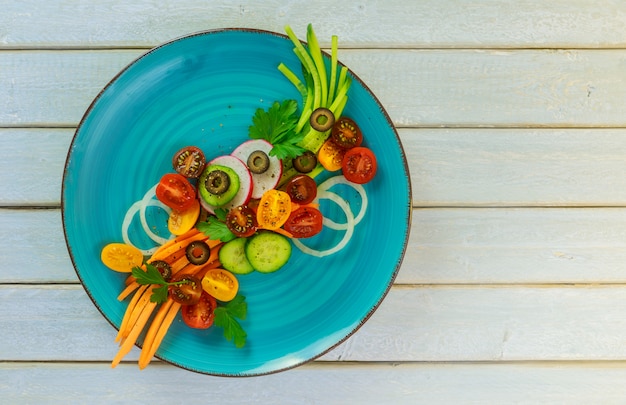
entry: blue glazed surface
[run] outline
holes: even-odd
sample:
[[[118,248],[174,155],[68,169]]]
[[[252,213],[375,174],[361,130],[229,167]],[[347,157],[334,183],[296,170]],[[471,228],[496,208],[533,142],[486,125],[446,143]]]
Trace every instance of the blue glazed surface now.
[[[121,226],[126,210],[167,172],[171,172],[171,157],[176,150],[188,145],[200,146],[210,158],[229,153],[239,144],[248,139],[247,129],[256,108],[267,108],[273,101],[291,98],[300,101],[300,95],[276,68],[280,61],[299,73],[299,63],[293,52],[291,42],[283,35],[261,31],[237,29],[204,32],[175,40],[152,50],[121,71],[93,102],[79,125],[69,151],[63,179],[62,204],[64,229],[69,251],[78,275],[88,294],[105,317],[117,328],[120,324],[127,302],[118,302],[116,296],[122,290],[124,275],[109,270],[100,263],[100,251],[106,243],[122,241]],[[288,264],[276,273],[240,275],[240,291],[248,301],[248,317],[242,324],[248,335],[247,345],[240,350],[224,339],[219,327],[201,331],[188,329],[178,317],[156,354],[159,358],[190,370],[214,375],[241,376],[264,374],[289,369],[324,354],[355,332],[378,306],[388,291],[400,266],[409,235],[411,208],[411,191],[407,164],[397,133],[383,108],[363,83],[351,73],[354,79],[344,114],[353,118],[361,125],[368,146],[376,153],[379,167],[376,178],[365,186],[369,200],[367,213],[347,247],[334,255],[316,258],[303,254],[296,248]],[[342,235],[340,231],[326,230],[314,242],[330,248]],[[358,210],[361,198],[351,189],[337,188],[338,192]],[[337,208],[326,202],[322,207],[327,215],[340,217]],[[158,228],[165,220],[155,211],[147,217]],[[137,232],[136,241],[144,244]]]

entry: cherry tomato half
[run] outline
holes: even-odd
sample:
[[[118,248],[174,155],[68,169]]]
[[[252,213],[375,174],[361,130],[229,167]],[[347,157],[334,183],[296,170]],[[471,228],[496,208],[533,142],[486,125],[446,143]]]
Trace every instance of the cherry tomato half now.
[[[370,149],[363,147],[355,147],[347,151],[342,163],[343,174],[347,180],[359,184],[363,184],[369,182],[375,175],[377,168],[377,164],[376,159],[373,153]]]
[[[185,177],[192,178],[196,178],[200,176],[203,171],[206,161],[205,154],[197,147],[191,145],[180,150],[173,156],[172,163],[174,170]]]
[[[219,268],[215,268],[208,271],[202,280],[202,286],[203,290],[216,299],[225,302],[232,300],[237,294],[239,286],[237,278],[233,274],[226,270]]]
[[[290,197],[293,202],[304,205],[308,204],[314,200],[317,195],[317,185],[313,179],[307,175],[295,175],[287,181],[282,188]]]
[[[320,211],[312,207],[301,207],[292,212],[290,216],[284,225],[284,229],[292,234],[296,238],[307,238],[316,235],[322,230],[323,222],[323,216]]]
[[[288,218],[291,212],[291,199],[287,193],[279,190],[271,189],[264,193],[260,201],[257,211],[257,222],[259,227],[270,230],[278,229],[283,225]]]
[[[217,303],[216,299],[204,291],[203,290],[200,298],[196,304],[190,305],[183,305],[181,308],[181,312],[182,318],[186,325],[192,328],[199,329],[206,329],[212,326],[215,317],[214,312],[217,307]]]
[[[167,173],[160,180],[156,188],[156,196],[158,200],[174,210],[183,211],[189,208],[193,204],[196,199],[196,193],[194,188],[188,180],[182,175],[175,173]]]
[[[133,267],[141,266],[143,262],[143,254],[135,247],[122,243],[110,243],[103,248],[101,252],[101,261],[109,268],[118,272],[131,272]]]
[[[173,210],[170,214],[168,220],[168,230],[175,235],[182,235],[190,230],[196,223],[200,214],[200,202],[196,198],[188,209],[183,211]]]
[[[338,146],[345,148],[357,147],[361,145],[363,138],[362,133],[359,127],[352,119],[346,117],[342,117],[334,123],[331,133],[331,137]]]
[[[171,298],[178,303],[185,305],[192,305],[198,302],[203,291],[201,281],[197,278],[191,275],[175,275],[170,282],[178,284],[169,286],[169,293]]]
[[[332,172],[340,170],[343,158],[347,150],[339,146],[333,141],[332,137],[329,137],[324,143],[318,152],[317,158],[319,163],[327,170]]]
[[[251,236],[255,233],[257,228],[256,219],[256,214],[252,209],[244,205],[242,206],[238,206],[230,209],[226,217],[226,224],[229,230],[235,235],[239,237],[247,237]]]

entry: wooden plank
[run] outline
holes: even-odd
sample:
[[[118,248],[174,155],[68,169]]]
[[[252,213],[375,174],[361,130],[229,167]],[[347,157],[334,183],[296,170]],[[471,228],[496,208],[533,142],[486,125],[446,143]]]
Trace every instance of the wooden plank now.
[[[436,362],[457,361],[519,361],[626,360],[626,310],[623,304],[626,299],[625,285],[603,286],[553,286],[440,286],[402,286],[393,288],[383,303],[364,326],[344,343],[321,358],[325,361],[395,362],[430,361]],[[90,301],[80,286],[6,286],[0,286],[0,328],[3,332],[3,343],[0,347],[0,361],[110,361],[116,353],[115,332]],[[127,360],[135,360],[138,354],[135,348]]]
[[[558,47],[624,47],[626,43],[622,32],[626,6],[620,2],[603,2],[601,6],[594,2],[578,0],[496,2],[483,0],[461,7],[453,0],[429,0],[411,3],[410,8],[405,1],[397,0],[372,1],[341,5],[342,12],[337,12],[336,3],[331,0],[317,1],[314,6],[303,0],[252,2],[248,1],[235,3],[224,0],[206,2],[199,0],[181,2],[173,0],[161,1],[124,2],[119,0],[107,0],[87,5],[79,1],[45,1],[29,0],[5,4],[0,19],[0,46],[6,47],[111,46],[151,46],[191,32],[224,27],[251,27],[283,32],[284,25],[290,24],[303,36],[306,24],[313,22],[324,45],[333,33],[338,35],[344,47]],[[306,13],[297,12],[306,9]]]
[[[626,206],[626,159],[626,129],[452,129],[428,128],[424,129],[400,128],[399,133],[409,163],[413,194],[413,204],[417,207],[487,206]],[[6,151],[5,158],[0,161],[1,206],[58,206],[65,158],[75,129],[0,128],[0,149]]]
[[[0,205],[7,206],[59,206],[61,197],[61,188],[64,165],[73,134],[73,129],[37,129],[29,128],[27,129],[0,129],[0,148],[3,152],[3,157],[0,161],[0,187],[3,191],[0,197]]]
[[[626,126],[626,106],[621,100],[626,92],[626,78],[621,70],[626,50],[422,50],[418,51],[380,50],[344,50],[339,57],[372,89],[397,125],[402,127],[477,126],[534,126],[584,126]],[[120,70],[144,51],[134,50],[113,50],[106,51],[0,51],[0,69],[9,80],[0,81],[0,126],[75,126],[100,90]]]
[[[558,209],[499,209],[479,208],[475,209],[417,209],[413,211],[410,237],[404,260],[396,280],[396,284],[503,284],[626,283],[626,209],[622,208]],[[0,257],[0,261],[19,271],[0,271],[0,283],[76,283],[77,279],[69,258],[63,235],[60,210],[0,209]]]
[[[450,206],[621,206],[626,204],[626,186],[624,174],[626,170],[626,132],[622,129],[595,129],[435,129],[401,130],[400,134],[409,162],[413,191],[414,206],[429,207]]]
[[[210,397],[219,399],[219,404],[300,404],[304,403],[337,404],[443,404],[460,403],[459,398],[466,404],[505,403],[527,404],[552,403],[582,404],[599,403],[606,404],[621,403],[626,393],[623,382],[626,377],[626,366],[623,362],[573,363],[435,364],[431,363],[371,364],[326,364],[318,362],[285,372],[256,378],[218,378],[187,372],[165,364],[154,364],[140,372],[133,365],[123,364],[112,370],[106,364],[90,363],[59,364],[55,363],[0,363],[3,398],[7,403],[74,403],[107,404],[122,398],[124,403],[161,403],[164,398]]]

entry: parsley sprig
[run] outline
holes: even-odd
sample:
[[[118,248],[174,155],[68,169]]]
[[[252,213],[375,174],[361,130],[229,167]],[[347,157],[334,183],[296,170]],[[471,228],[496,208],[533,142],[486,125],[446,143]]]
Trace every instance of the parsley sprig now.
[[[247,304],[245,301],[245,297],[241,295],[237,295],[233,300],[229,301],[226,305],[217,307],[214,311],[215,316],[213,324],[224,329],[224,336],[228,341],[232,340],[237,348],[240,348],[244,346],[246,342],[247,334],[236,319],[245,320],[247,313]]]
[[[227,213],[227,210],[223,209],[217,209],[215,212],[215,216],[209,216],[206,221],[198,223],[196,227],[198,230],[206,235],[212,240],[219,240],[225,243],[236,238],[236,237],[228,228],[225,222]]]
[[[274,156],[280,159],[293,158],[303,153],[306,150],[297,145],[304,137],[303,133],[296,132],[296,127],[298,123],[299,117],[297,113],[298,105],[296,101],[288,99],[281,102],[276,101],[266,110],[258,107],[252,119],[253,124],[249,128],[249,137],[255,139],[264,139],[273,145],[269,155]]]
[[[156,267],[150,263],[146,263],[146,268],[145,272],[141,267],[134,267],[131,272],[132,276],[136,279],[137,283],[141,285],[153,284],[159,286],[153,288],[150,300],[151,302],[160,303],[165,302],[168,297],[168,287],[174,285],[178,285],[187,283],[187,281],[183,280],[176,282],[167,282]]]

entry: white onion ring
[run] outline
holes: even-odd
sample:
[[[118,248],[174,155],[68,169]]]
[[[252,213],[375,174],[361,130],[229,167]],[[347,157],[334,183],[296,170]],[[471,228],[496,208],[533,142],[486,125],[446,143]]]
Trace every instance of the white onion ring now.
[[[348,203],[336,194],[329,191],[324,191],[320,197],[318,193],[318,198],[325,198],[335,202],[344,212],[346,216],[345,233],[341,241],[332,248],[325,250],[316,250],[304,245],[299,239],[295,238],[292,239],[294,245],[300,249],[303,253],[318,257],[324,257],[335,253],[345,247],[353,235],[355,224],[355,219]]]
[[[354,218],[354,225],[357,225],[363,218],[366,212],[368,205],[368,200],[367,195],[363,186],[349,181],[341,175],[329,178],[318,186],[318,200],[324,198],[325,193],[330,192],[329,189],[335,185],[342,184],[349,186],[356,190],[360,195],[362,202],[359,213]],[[327,218],[324,218],[324,225],[331,229],[340,230],[345,230],[348,224],[340,224]]]
[[[162,208],[169,215],[171,209],[158,200],[153,200],[152,197],[155,193],[156,185],[146,192],[146,193],[142,199],[135,202],[131,206],[127,211],[123,220],[122,227],[122,237],[125,243],[135,247],[141,251],[143,255],[148,256],[152,254],[158,247],[158,246],[148,249],[142,249],[132,243],[129,236],[128,231],[135,215],[138,213],[140,214],[140,221],[143,229],[147,236],[157,244],[161,245],[168,241],[168,239],[155,234],[150,228],[147,222],[145,213],[146,209],[150,206]]]
[[[139,211],[141,223],[144,231],[155,243],[161,245],[167,242],[169,238],[164,238],[156,234],[152,231],[147,223],[146,216],[146,208],[149,206],[153,206],[162,208],[169,216],[172,210],[167,206],[158,200],[153,200],[152,197],[155,196],[157,185],[155,185],[146,192],[142,200],[142,206]]]

